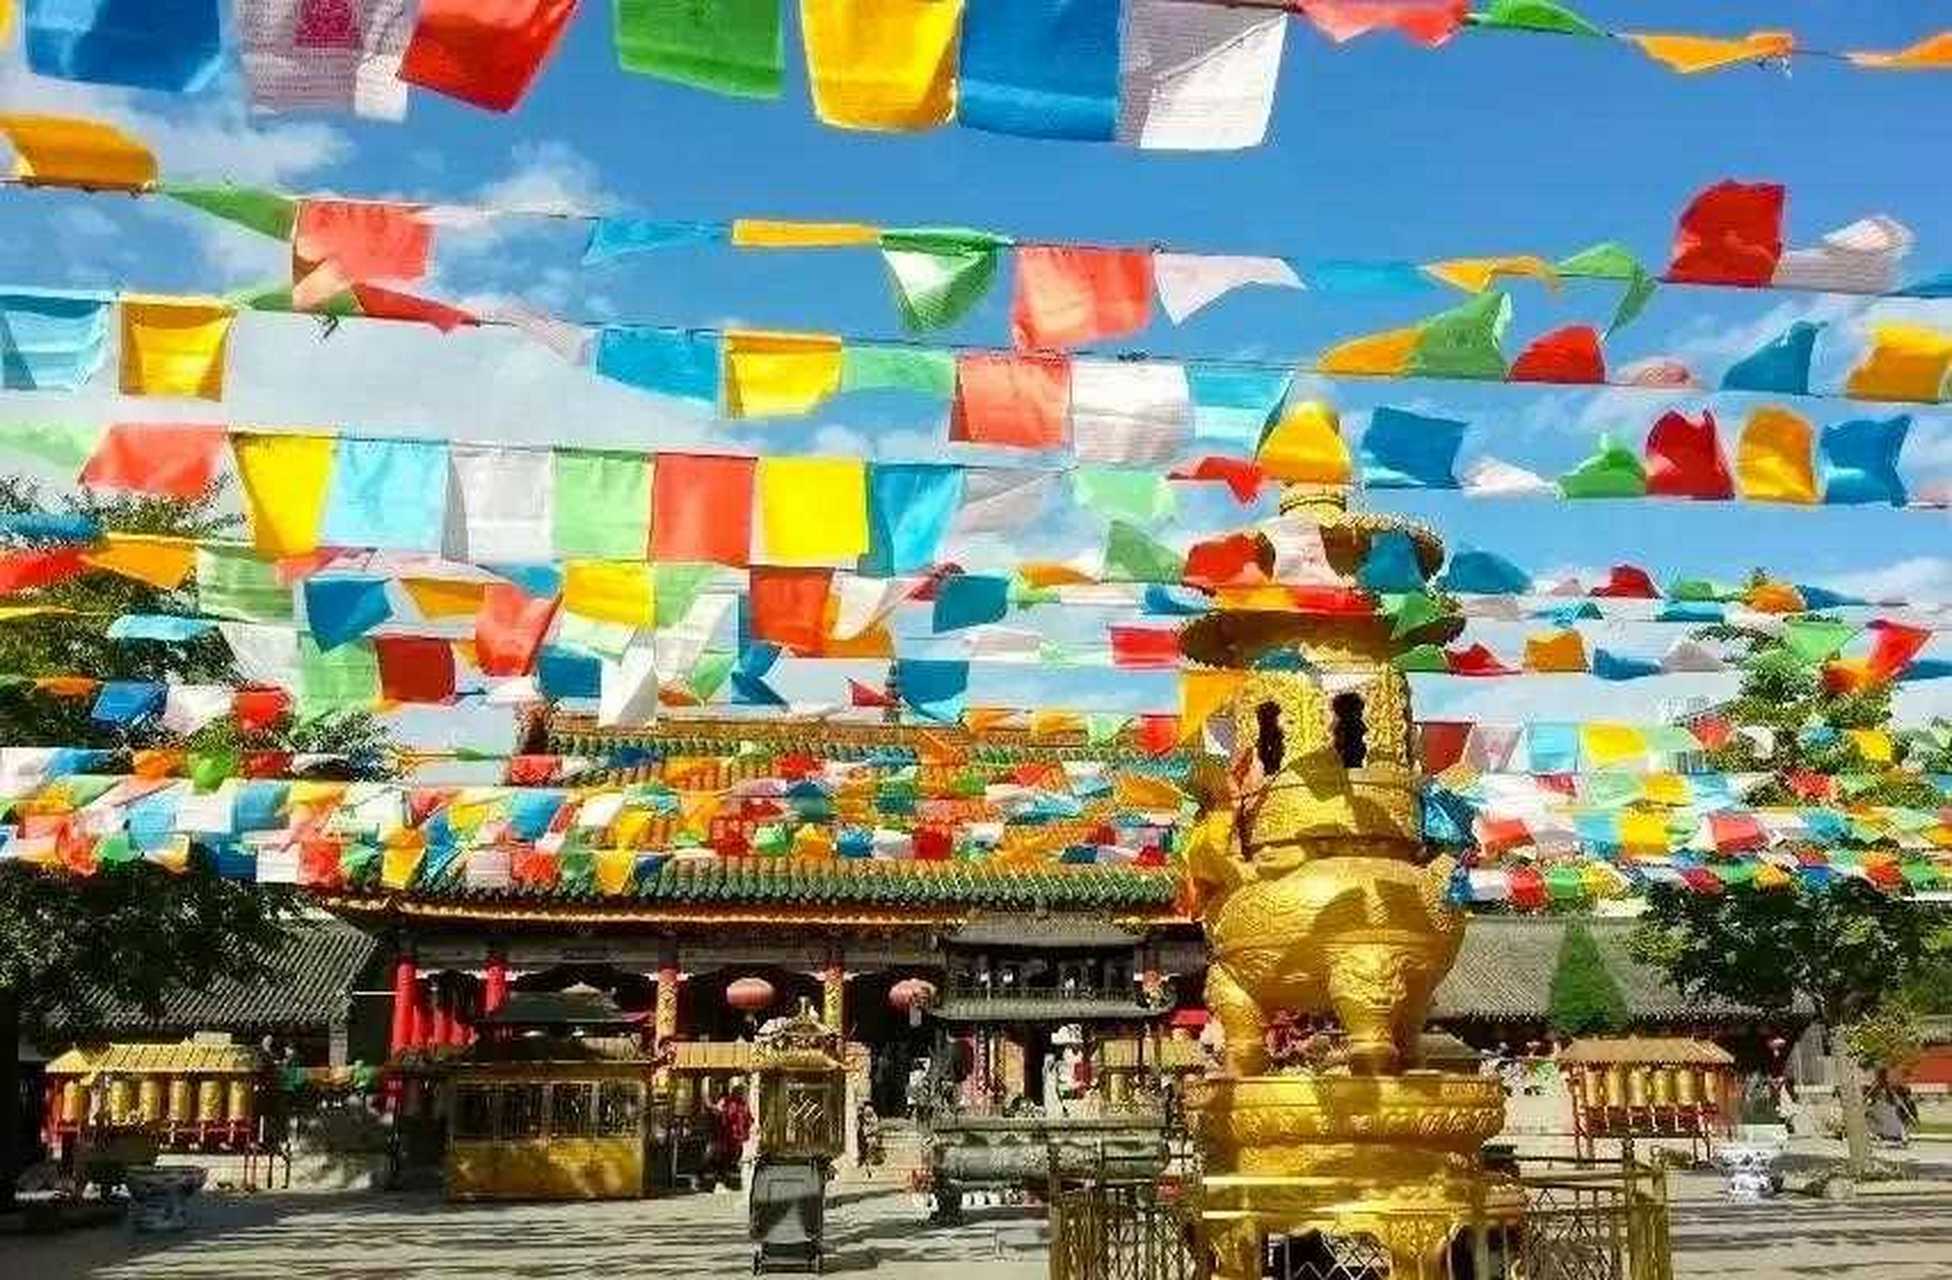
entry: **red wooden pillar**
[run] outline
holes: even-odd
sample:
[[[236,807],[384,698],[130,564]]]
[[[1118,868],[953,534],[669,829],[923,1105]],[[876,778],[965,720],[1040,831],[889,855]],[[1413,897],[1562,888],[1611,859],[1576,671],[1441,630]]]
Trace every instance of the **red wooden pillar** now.
[[[440,974],[430,979],[427,985],[427,997],[429,1008],[429,1023],[424,1043],[430,1046],[444,1046],[453,1042],[453,992],[445,974]]]
[[[425,1047],[432,1042],[433,1016],[430,982],[422,981],[415,985],[412,1002],[413,1016],[409,1047],[417,1049]]]
[[[482,1009],[483,1015],[496,1013],[505,1005],[508,995],[508,970],[505,955],[499,949],[490,952],[485,970]]]
[[[417,994],[417,968],[412,954],[404,951],[397,957],[394,974],[392,1014],[389,1048],[389,1055],[396,1057],[403,1051],[414,1046]]]

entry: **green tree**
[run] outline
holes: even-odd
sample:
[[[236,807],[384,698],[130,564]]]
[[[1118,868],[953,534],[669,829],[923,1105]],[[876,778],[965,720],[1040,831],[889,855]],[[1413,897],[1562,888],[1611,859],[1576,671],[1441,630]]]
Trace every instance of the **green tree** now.
[[[9,1046],[0,1080],[0,1098],[16,1098],[18,1040],[83,1035],[105,999],[157,1012],[170,992],[206,983],[218,975],[248,976],[257,970],[301,900],[293,889],[222,880],[206,857],[197,854],[181,875],[147,862],[118,865],[83,878],[0,860],[0,1043]],[[109,617],[123,613],[192,613],[190,597],[104,572],[90,572],[49,587],[9,597],[9,603],[46,605],[74,611],[0,623],[0,742],[10,746],[72,746],[124,751],[156,746],[182,746],[197,754],[251,749],[329,750],[347,755],[342,773],[382,777],[388,769],[385,736],[375,720],[362,713],[304,726],[287,721],[245,736],[227,719],[208,726],[183,743],[151,723],[119,728],[94,722],[89,699],[53,695],[34,684],[35,677],[84,674],[93,678],[224,683],[236,681],[228,650],[216,635],[181,644],[109,641],[104,634]],[[213,492],[190,501],[80,496],[66,498],[56,510],[91,517],[105,529],[184,536],[219,534],[232,525]],[[10,1200],[18,1170],[20,1127],[10,1109],[0,1127],[0,1204]],[[0,516],[49,512],[35,487],[16,478],[0,477]],[[44,550],[47,544],[8,535],[4,551]]]
[[[1615,1033],[1625,1028],[1629,1017],[1625,998],[1597,943],[1583,922],[1570,920],[1562,938],[1550,987],[1548,1021],[1554,1030],[1567,1036]]]

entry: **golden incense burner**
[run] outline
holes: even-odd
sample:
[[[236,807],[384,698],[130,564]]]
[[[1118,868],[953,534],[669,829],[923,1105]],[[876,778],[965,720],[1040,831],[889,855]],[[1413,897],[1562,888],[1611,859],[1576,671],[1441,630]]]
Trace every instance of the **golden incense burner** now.
[[[1517,1198],[1483,1175],[1477,1152],[1504,1124],[1503,1094],[1496,1079],[1419,1070],[1417,1045],[1432,994],[1456,957],[1465,917],[1446,897],[1454,861],[1429,857],[1421,836],[1418,770],[1408,682],[1390,659],[1404,646],[1450,639],[1462,625],[1454,610],[1401,633],[1381,614],[1315,614],[1225,607],[1183,628],[1181,648],[1194,662],[1251,670],[1231,704],[1232,747],[1224,777],[1211,767],[1201,778],[1203,812],[1188,841],[1185,874],[1211,949],[1205,998],[1225,1037],[1223,1072],[1205,1083],[1197,1105],[1206,1166],[1203,1213],[1220,1280],[1259,1278],[1263,1236],[1318,1231],[1342,1248],[1369,1249],[1399,1278],[1433,1274],[1460,1226],[1517,1213]],[[1352,576],[1375,538],[1394,530],[1409,536],[1425,579],[1442,563],[1442,544],[1427,529],[1394,517],[1346,511],[1341,492],[1289,486],[1281,510],[1317,523],[1330,567]],[[1267,1036],[1279,1014],[1338,1024],[1329,1049],[1304,1066],[1274,1071]]]

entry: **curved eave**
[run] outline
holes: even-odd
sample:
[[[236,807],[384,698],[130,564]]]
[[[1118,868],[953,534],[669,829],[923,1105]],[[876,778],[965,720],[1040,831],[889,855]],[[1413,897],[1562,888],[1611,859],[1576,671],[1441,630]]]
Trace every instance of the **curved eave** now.
[[[505,898],[492,901],[452,901],[400,895],[339,894],[319,896],[319,904],[339,915],[366,918],[509,923],[737,926],[795,924],[856,927],[960,927],[981,909],[975,905],[884,906],[734,903],[667,904],[574,902]],[[1169,908],[1154,912],[1125,912],[1112,918],[1138,928],[1186,922]]]

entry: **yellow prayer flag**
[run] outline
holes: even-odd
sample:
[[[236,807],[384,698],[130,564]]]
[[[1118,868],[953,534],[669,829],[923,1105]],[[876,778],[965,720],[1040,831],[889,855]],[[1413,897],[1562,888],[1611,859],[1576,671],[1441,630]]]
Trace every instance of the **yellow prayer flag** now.
[[[609,834],[609,843],[620,848],[635,849],[648,846],[650,842],[648,837],[661,815],[656,810],[639,808],[621,810],[610,825]]]
[[[1039,709],[1032,712],[1030,724],[1030,733],[1034,739],[1046,739],[1064,736],[1082,736],[1085,731],[1085,719],[1079,712],[1057,709]]]
[[[189,835],[179,833],[169,837],[159,846],[152,846],[144,851],[144,859],[160,866],[174,874],[181,874],[187,871],[191,851]]]
[[[1614,898],[1623,896],[1625,889],[1625,881],[1618,871],[1606,863],[1598,861],[1588,861],[1580,869],[1581,883],[1591,897],[1598,898]]]
[[[228,340],[236,310],[222,299],[123,295],[120,301],[121,323],[121,389],[124,394],[182,396],[221,400],[223,393]]]
[[[1339,419],[1334,409],[1320,402],[1308,401],[1287,407],[1279,421],[1260,443],[1255,460],[1267,476],[1280,481],[1325,484],[1349,484],[1352,475],[1350,454],[1339,428]]]
[[[417,840],[412,842],[390,843],[382,849],[382,884],[387,888],[397,890],[408,888],[417,876],[425,854],[425,841]]]
[[[827,827],[807,824],[799,827],[793,834],[789,856],[800,859],[829,860],[835,856],[835,847],[833,835]]]
[[[1611,722],[1587,722],[1580,725],[1581,748],[1587,768],[1603,768],[1642,759],[1648,754],[1644,733],[1633,725]]]
[[[174,537],[110,532],[105,535],[106,545],[87,554],[84,558],[92,567],[110,572],[166,590],[178,589],[188,577],[194,565],[197,547],[192,540]]]
[[[597,850],[592,859],[595,882],[600,892],[607,896],[617,896],[633,888],[637,851],[626,848]]]
[[[757,464],[762,559],[775,564],[821,564],[854,559],[868,550],[866,463],[856,458],[764,457]]]
[[[1018,579],[1029,589],[1039,589],[1070,585],[1088,585],[1095,581],[1091,575],[1072,565],[1062,562],[1032,561],[1019,564],[1017,568]]]
[[[1180,692],[1179,740],[1182,745],[1199,740],[1204,726],[1214,713],[1230,701],[1245,679],[1245,672],[1233,670],[1188,670],[1181,673]]]
[[[1739,439],[1736,461],[1736,477],[1741,495],[1748,500],[1811,504],[1819,500],[1812,458],[1813,427],[1807,420],[1785,408],[1771,406],[1758,409],[1749,416]]]
[[[484,583],[438,579],[423,579],[410,578],[402,580],[402,586],[422,617],[429,620],[476,615],[486,588]]]
[[[71,615],[76,611],[64,607],[40,605],[0,605],[0,622],[17,621],[39,616]]]
[[[1215,593],[1216,608],[1231,610],[1269,612],[1294,612],[1296,607],[1295,595],[1288,586],[1279,584],[1265,584],[1245,587],[1221,587]]]
[[[1583,673],[1589,669],[1584,639],[1577,630],[1567,628],[1548,632],[1536,633],[1526,638],[1522,666],[1527,671],[1549,673]]]
[[[727,414],[735,418],[806,414],[839,390],[843,358],[840,338],[835,335],[733,330],[725,333],[724,348]]]
[[[1423,271],[1434,278],[1466,292],[1475,294],[1484,292],[1497,276],[1524,276],[1536,279],[1556,290],[1560,283],[1559,273],[1552,264],[1535,255],[1507,255],[1498,257],[1449,259],[1425,265]]]
[[[815,110],[822,122],[836,127],[878,130],[920,130],[942,125],[952,117],[955,103],[957,48],[963,0],[801,0],[801,20]]]
[[[879,243],[880,229],[866,224],[838,222],[810,222],[766,219],[737,219],[731,226],[731,243],[736,247],[806,248],[873,246]]]
[[[1872,327],[1872,347],[1847,377],[1847,394],[1858,399],[1893,401],[1935,402],[1941,399],[1948,368],[1952,363],[1952,335],[1921,326],[1901,324],[1879,324]]]
[[[717,792],[682,792],[679,796],[679,808],[680,830],[684,833],[703,840],[708,834],[711,821],[717,816],[723,806],[723,796]]]
[[[1772,863],[1763,862],[1757,868],[1752,883],[1754,888],[1769,890],[1784,888],[1793,883],[1793,879],[1788,872]]]
[[[34,114],[0,114],[0,131],[6,134],[16,153],[14,177],[26,183],[94,189],[133,190],[152,186],[159,176],[154,156],[140,141],[109,125],[84,119]]]
[[[272,559],[300,555],[316,550],[336,441],[332,437],[315,435],[266,435],[233,435],[233,451],[257,550]]]
[[[651,625],[654,615],[654,591],[651,565],[641,562],[573,559],[566,562],[562,590],[562,607],[568,612],[591,619],[637,626]]]
[[[1625,38],[1639,45],[1649,56],[1681,74],[1693,74],[1741,63],[1786,58],[1795,51],[1794,33],[1783,31],[1757,31],[1738,39],[1728,39],[1677,34],[1625,33]]]
[[[1114,802],[1117,807],[1156,810],[1178,809],[1187,797],[1171,780],[1164,777],[1120,770],[1114,777]]]
[[[1421,336],[1420,328],[1410,327],[1362,336],[1337,345],[1322,353],[1315,362],[1315,371],[1324,375],[1395,376],[1405,373]]]
[[[1908,70],[1943,69],[1952,68],[1952,31],[1946,31],[1923,39],[1904,49],[1893,52],[1865,51],[1845,53],[1846,58],[1856,66],[1873,69]]]
[[[1891,764],[1894,757],[1894,744],[1889,732],[1875,729],[1850,729],[1845,732],[1864,761],[1871,764]]]
[[[1006,726],[1017,714],[1016,709],[1003,707],[967,707],[964,712],[963,721],[966,728],[974,734],[993,730]]]
[[[1684,776],[1670,772],[1648,774],[1643,783],[1642,796],[1644,801],[1669,807],[1683,807],[1693,802],[1692,787]]]

